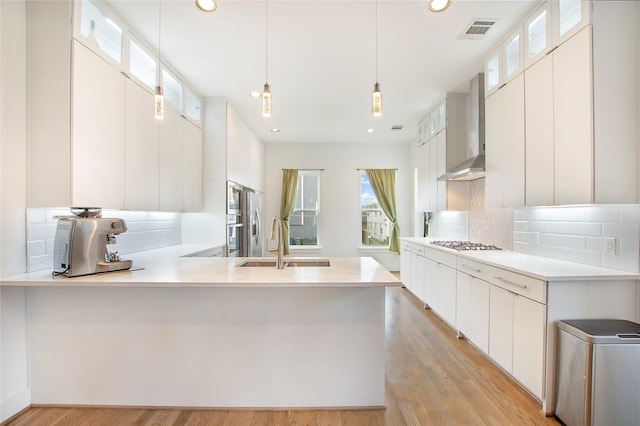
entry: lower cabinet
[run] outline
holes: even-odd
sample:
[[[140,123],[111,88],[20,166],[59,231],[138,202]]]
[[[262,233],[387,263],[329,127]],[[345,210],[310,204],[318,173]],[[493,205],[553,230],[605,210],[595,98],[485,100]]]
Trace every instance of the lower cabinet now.
[[[437,274],[438,280],[437,284],[438,290],[438,307],[437,312],[445,321],[454,327],[456,326],[456,269],[440,263],[437,266]]]
[[[411,262],[410,243],[406,241],[401,241],[400,265],[400,277],[403,284],[406,288],[411,288]]]
[[[544,375],[545,319],[545,305],[494,285],[490,285],[489,331],[489,356],[536,396],[542,398],[543,379]]]
[[[425,270],[425,259],[422,250],[416,251],[412,250],[411,255],[411,284],[409,288],[412,293],[422,301],[424,301],[424,292]]]
[[[488,354],[489,348],[489,317],[490,295],[490,285],[489,283],[462,272],[458,271],[456,279],[457,296],[456,325],[459,331],[466,336],[467,340],[471,342],[479,349],[486,354]]]
[[[438,296],[438,263],[430,259],[425,258],[425,280],[424,287],[425,303],[428,307],[437,312],[439,311]]]

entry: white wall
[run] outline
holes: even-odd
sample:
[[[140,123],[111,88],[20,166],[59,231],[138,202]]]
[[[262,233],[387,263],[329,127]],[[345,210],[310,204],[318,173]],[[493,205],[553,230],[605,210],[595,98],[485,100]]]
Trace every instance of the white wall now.
[[[273,216],[279,215],[282,179],[282,168],[313,169],[325,169],[321,174],[319,233],[320,252],[314,252],[310,254],[321,256],[372,256],[387,268],[393,270],[399,270],[399,256],[391,253],[384,249],[359,249],[361,240],[360,185],[359,168],[397,168],[396,181],[396,195],[398,222],[400,227],[400,236],[411,236],[413,231],[412,222],[413,172],[409,143],[401,144],[336,144],[289,144],[267,143],[265,147],[265,192],[263,216],[266,230]],[[292,249],[291,255],[302,255],[309,252],[303,252]]]
[[[27,179],[27,104],[27,84],[26,3],[22,1],[1,1],[0,7],[0,203],[0,277],[25,272],[26,264],[25,212],[27,199],[26,183]],[[26,330],[25,294],[23,288],[3,289],[0,293],[0,423],[30,404]]]

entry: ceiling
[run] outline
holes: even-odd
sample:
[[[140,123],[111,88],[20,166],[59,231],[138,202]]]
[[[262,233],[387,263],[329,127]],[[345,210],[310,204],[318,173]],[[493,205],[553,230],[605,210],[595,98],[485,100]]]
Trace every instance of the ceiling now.
[[[261,99],[251,98],[250,91],[261,91],[266,79],[265,68],[266,32],[265,1],[219,0],[217,12],[205,13],[197,9],[193,0],[162,0],[161,56],[201,97],[224,96],[263,142],[336,143],[384,142],[402,143],[416,140],[418,122],[449,92],[465,92],[471,77],[482,71],[484,56],[520,21],[538,4],[540,0],[454,0],[446,12],[429,13],[427,1],[379,0],[377,32],[378,80],[381,86],[383,102],[383,116],[375,119],[371,113],[371,94],[376,78],[376,2],[369,0],[336,1],[272,0],[268,1],[268,80],[272,93],[272,117],[264,118],[261,114]],[[158,0],[111,0],[110,4],[151,47],[157,48],[158,32]],[[462,35],[468,26],[476,19],[491,19],[497,21],[481,40],[462,39]],[[281,133],[271,133],[272,127],[281,129]],[[394,125],[405,126],[400,130],[391,130]],[[374,133],[367,133],[366,128],[374,128]]]

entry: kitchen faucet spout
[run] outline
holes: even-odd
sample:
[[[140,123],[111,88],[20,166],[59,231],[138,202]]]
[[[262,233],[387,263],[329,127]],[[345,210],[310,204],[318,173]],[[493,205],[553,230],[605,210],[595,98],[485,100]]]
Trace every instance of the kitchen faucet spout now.
[[[274,216],[272,222],[270,240],[274,241],[273,240],[277,238],[277,244],[275,249],[269,249],[268,251],[272,253],[276,252],[277,258],[276,265],[277,269],[284,269],[283,255],[282,232],[282,227],[280,219],[276,216]]]

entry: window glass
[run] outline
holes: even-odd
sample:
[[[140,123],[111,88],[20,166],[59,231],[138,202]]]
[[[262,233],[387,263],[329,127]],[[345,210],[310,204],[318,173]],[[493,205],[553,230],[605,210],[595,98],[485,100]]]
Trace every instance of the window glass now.
[[[505,50],[506,70],[506,74],[508,78],[510,76],[520,68],[520,34],[517,34],[511,41],[507,43]]]
[[[390,235],[389,220],[381,208],[373,191],[366,172],[362,171],[360,177],[361,210],[362,220],[362,245],[367,246],[388,246]]]
[[[299,171],[296,193],[295,207],[289,219],[290,235],[290,246],[318,246],[318,240],[319,193],[320,183],[320,177],[319,172]]]
[[[578,24],[581,22],[581,0],[559,0],[558,8],[559,12],[559,33],[561,37]]]
[[[181,103],[182,93],[182,89],[181,85],[168,71],[163,69],[162,72],[163,79],[162,80],[162,86],[163,90],[164,98],[181,110],[182,106]]]
[[[487,82],[487,89],[491,89],[499,85],[499,54],[495,53],[487,62],[487,76],[486,74]]]
[[[156,60],[144,51],[137,43],[130,39],[130,73],[147,86],[153,88],[156,86],[157,64]]]
[[[109,18],[104,15],[90,0],[82,0],[81,13],[80,34],[86,39],[93,49],[97,49],[105,53],[117,62],[121,64],[122,58],[122,29]]]
[[[200,112],[201,104],[199,99],[189,91],[187,90],[185,94],[185,112],[187,117],[194,121],[198,123],[200,122]]]
[[[538,15],[528,26],[528,35],[529,39],[528,48],[528,52],[529,58],[532,58],[541,52],[545,50],[547,46],[546,31],[547,26],[546,17],[547,14],[545,10]]]

